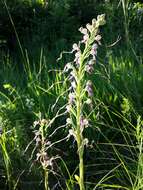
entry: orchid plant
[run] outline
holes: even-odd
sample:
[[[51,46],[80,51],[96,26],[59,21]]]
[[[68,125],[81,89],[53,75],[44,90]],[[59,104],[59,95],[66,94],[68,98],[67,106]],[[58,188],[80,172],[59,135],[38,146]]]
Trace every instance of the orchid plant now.
[[[76,142],[77,142],[77,146],[79,159],[79,176],[75,174],[75,177],[79,185],[80,189],[81,190],[85,190],[84,177],[84,159],[83,161],[84,148],[88,143],[88,139],[84,137],[83,132],[85,128],[89,126],[89,121],[86,115],[85,109],[85,105],[91,106],[92,104],[93,90],[92,80],[88,80],[88,75],[92,74],[94,71],[94,66],[96,62],[97,53],[97,49],[100,44],[101,46],[101,37],[99,34],[99,27],[105,24],[105,15],[103,14],[98,16],[97,15],[97,19],[93,19],[92,24],[88,24],[87,23],[86,28],[81,27],[79,30],[83,35],[83,37],[81,41],[80,40],[78,44],[73,44],[73,47],[72,52],[74,55],[74,61],[66,64],[66,65],[63,72],[68,73],[68,78],[70,82],[70,86],[68,96],[68,102],[67,107],[66,107],[69,114],[69,116],[67,119],[67,125],[70,127],[69,132],[69,136],[73,136]]]

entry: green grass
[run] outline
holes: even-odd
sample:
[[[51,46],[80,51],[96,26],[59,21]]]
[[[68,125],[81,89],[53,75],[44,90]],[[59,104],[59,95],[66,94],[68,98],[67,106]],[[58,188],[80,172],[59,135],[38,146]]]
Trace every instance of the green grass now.
[[[78,171],[79,165],[76,140],[73,138],[67,139],[69,129],[65,125],[68,116],[65,112],[69,87],[69,83],[63,72],[65,64],[73,59],[72,54],[66,55],[64,54],[62,59],[58,62],[56,60],[62,50],[70,50],[71,45],[75,39],[79,40],[78,34],[76,34],[73,27],[80,25],[79,21],[74,22],[74,17],[68,17],[69,10],[72,10],[72,5],[65,1],[64,8],[64,12],[60,12],[60,6],[54,2],[50,1],[50,9],[53,13],[52,22],[54,28],[50,25],[48,36],[43,36],[43,39],[48,38],[50,44],[47,46],[35,43],[42,40],[38,32],[37,39],[33,29],[33,39],[29,42],[22,43],[15,23],[8,8],[8,15],[18,42],[18,51],[13,55],[9,52],[1,51],[0,62],[0,165],[0,189],[4,190],[8,188],[9,190],[20,189],[24,190],[39,189],[77,190],[79,181]],[[89,140],[88,146],[85,148],[83,156],[84,160],[85,176],[85,181],[84,185],[86,190],[106,190],[110,189],[127,190],[138,190],[142,189],[143,179],[143,173],[142,169],[143,161],[142,148],[143,135],[142,128],[143,122],[142,118],[143,104],[143,72],[141,48],[142,36],[133,36],[137,30],[140,31],[140,27],[142,16],[135,14],[139,4],[135,7],[130,6],[130,1],[121,0],[118,5],[118,13],[114,3],[109,3],[101,4],[97,9],[102,7],[105,11],[107,15],[107,27],[101,29],[101,34],[103,31],[103,43],[100,47],[95,70],[90,79],[93,84],[94,96],[92,97],[93,105],[91,108],[84,108],[89,121],[89,127],[84,129],[83,136]],[[35,146],[36,140],[33,130],[38,130],[42,139],[42,146]],[[50,120],[51,124],[33,126],[34,121],[42,121],[43,119]],[[127,40],[123,43],[122,38],[115,46],[109,45],[117,38],[117,33]],[[47,151],[48,155],[48,160],[43,156],[39,157],[40,159],[36,161],[36,153],[40,152],[44,153]],[[51,161],[50,158],[54,160],[51,168],[42,164],[46,161]],[[115,23],[115,18],[116,14],[122,16],[119,22]],[[42,31],[47,31],[43,21],[39,27],[43,26]],[[47,141],[51,141],[51,146],[47,148]],[[66,25],[62,25],[62,20],[65,18]],[[81,14],[83,14],[84,7],[83,5]],[[78,15],[76,20],[80,19],[80,15]],[[57,29],[61,23],[61,29]],[[28,48],[24,49],[26,43]],[[122,26],[119,30],[118,25]],[[72,27],[72,36],[70,33]],[[32,43],[37,45],[33,47]],[[42,174],[44,169],[45,175]],[[47,180],[49,184],[47,188]],[[83,81],[87,79],[86,76]]]
[[[131,60],[127,60],[110,57],[108,65],[103,64],[101,60],[96,66],[95,73],[91,79],[94,83],[94,92],[95,90],[94,102],[95,108],[90,114],[90,120],[93,127],[85,131],[85,135],[89,140],[91,144],[87,149],[85,155],[85,179],[86,189],[110,188],[111,189],[138,189],[141,184],[142,173],[141,168],[142,157],[139,153],[135,143],[138,143],[142,147],[142,140],[140,140],[141,129],[135,127],[141,125],[141,117],[137,116],[142,114],[142,65],[134,66]],[[28,166],[32,164],[30,159],[32,150],[34,147],[34,143],[23,158],[30,161],[26,164],[20,155],[25,149],[28,144],[34,137],[32,131],[31,126],[36,118],[35,114],[42,113],[42,117],[48,118],[52,118],[56,113],[66,102],[64,95],[67,89],[64,77],[60,71],[52,70],[48,68],[44,56],[41,52],[39,64],[31,69],[26,73],[21,73],[16,69],[11,66],[9,58],[6,59],[8,63],[4,65],[1,78],[3,87],[1,85],[1,109],[0,113],[2,121],[6,121],[6,132],[10,130],[14,130],[16,134],[12,137],[14,142],[12,149],[9,153],[9,157],[14,172],[20,166],[19,174],[12,174],[16,182],[18,178],[19,185],[25,186],[23,182],[27,180],[26,174],[31,175],[30,179],[33,184],[36,178],[39,183],[42,178],[41,173],[39,180],[34,170],[38,171],[38,166],[32,166],[32,170],[28,172]],[[63,168],[62,163],[57,160],[58,167],[57,171],[61,177],[58,179],[59,183],[63,184],[61,188],[65,189],[64,184],[67,182],[67,188],[73,189],[73,184],[76,183],[74,178],[75,172],[72,175],[72,166],[76,168],[78,164],[76,154],[74,161],[70,160],[76,149],[76,144],[70,141],[68,142],[62,142],[66,145],[61,148],[60,144],[55,147],[58,154],[60,148],[60,154],[62,155],[69,172],[67,176],[67,169]],[[52,141],[57,141],[61,136],[67,135],[67,129],[62,128],[57,131],[56,135],[52,136]],[[60,118],[55,120],[55,123],[52,127],[52,131],[65,122],[65,116],[61,116]],[[57,100],[56,106],[53,113],[51,107]],[[21,80],[15,80],[15,75],[22,76]],[[51,174],[51,179],[57,180],[55,175]],[[49,183],[54,185],[52,181]],[[139,124],[137,125],[137,119]]]

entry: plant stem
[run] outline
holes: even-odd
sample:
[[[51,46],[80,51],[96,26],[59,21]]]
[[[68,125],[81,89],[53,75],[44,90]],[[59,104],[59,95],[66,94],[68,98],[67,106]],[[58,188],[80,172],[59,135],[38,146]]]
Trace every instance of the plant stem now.
[[[84,165],[83,158],[84,148],[83,141],[83,137],[79,132],[77,135],[77,142],[78,148],[79,162],[79,184],[80,190],[85,190],[84,183]]]
[[[45,140],[44,129],[44,125],[41,125],[40,129],[41,133],[41,139],[42,145],[41,149],[43,154],[44,155],[46,147],[45,149]],[[49,175],[48,170],[45,166],[43,166],[44,174],[44,180],[45,190],[49,190],[48,176]]]
[[[44,169],[45,175],[44,173],[45,177],[45,181],[44,182],[45,186],[45,190],[49,190],[48,183],[48,170],[46,169]]]
[[[79,153],[79,161],[80,159],[79,167],[80,181],[80,185],[79,183],[80,189],[81,190],[85,190],[84,183],[84,166],[83,157],[84,147],[82,147]]]
[[[83,158],[84,148],[83,141],[83,137],[80,126],[80,121],[82,108],[81,107],[82,102],[81,95],[81,80],[82,64],[82,59],[80,65],[80,66],[78,74],[78,80],[76,94],[76,98],[77,112],[77,116],[76,120],[77,124],[77,144],[78,148],[79,162],[79,179],[78,183],[79,183],[80,190],[85,190],[84,183],[84,165]]]

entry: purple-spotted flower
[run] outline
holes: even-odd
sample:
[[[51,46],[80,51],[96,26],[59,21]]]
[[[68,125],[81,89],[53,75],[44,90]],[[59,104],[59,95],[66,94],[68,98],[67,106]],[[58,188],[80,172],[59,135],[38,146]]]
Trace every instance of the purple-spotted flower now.
[[[71,83],[72,81],[77,79],[77,77],[76,70],[75,72],[74,70],[70,72],[70,75]]]
[[[81,115],[80,121],[80,125],[81,127],[85,127],[88,126],[89,123],[87,119],[82,116]]]
[[[36,147],[40,145],[41,141],[41,140],[40,136],[37,136],[36,140],[35,138],[36,143]]]
[[[65,73],[72,69],[73,67],[71,63],[67,63],[64,68],[64,71]]]
[[[74,62],[75,62],[78,67],[80,63],[80,59],[81,53],[82,52],[78,51],[75,53],[75,57]]]
[[[97,43],[94,43],[92,46],[90,54],[93,56],[93,60],[94,58],[97,54],[97,51],[98,47]]]
[[[72,51],[79,51],[81,49],[79,47],[75,42],[72,47],[73,48]]]
[[[83,37],[83,40],[80,42],[85,43],[88,41],[89,37],[88,33],[87,35],[86,33]]]
[[[87,119],[82,116],[80,118],[80,126],[81,134],[83,132],[84,128],[88,127],[89,123]]]
[[[80,27],[79,30],[83,35],[84,33],[83,37],[83,41],[82,39],[81,43],[86,43],[88,41],[89,37],[88,31],[87,28]]]
[[[66,107],[67,112],[69,113],[71,109],[71,105],[69,103]]]
[[[89,97],[92,97],[93,95],[92,83],[89,79],[89,81],[87,81],[86,86],[86,90],[88,94]]]
[[[76,82],[74,81],[72,81],[71,84],[72,89],[75,90],[77,85],[76,86]]]
[[[71,82],[75,79],[73,75],[72,76],[70,72],[69,81]]]
[[[100,43],[102,37],[100,36],[102,35],[97,35],[95,38],[95,39],[99,45],[101,45],[101,41]]]
[[[89,60],[85,66],[85,71],[90,74],[93,73],[94,69],[95,60],[93,59],[90,60],[90,62]]]
[[[69,96],[69,104],[73,104],[75,100],[75,94],[74,93],[70,93]]]
[[[94,69],[93,65],[91,65],[87,64],[85,67],[85,71],[90,74],[93,73]]]

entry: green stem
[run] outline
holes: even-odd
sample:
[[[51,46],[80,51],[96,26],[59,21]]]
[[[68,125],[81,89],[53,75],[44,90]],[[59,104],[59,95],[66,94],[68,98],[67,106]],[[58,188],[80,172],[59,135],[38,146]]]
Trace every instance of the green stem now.
[[[85,190],[84,183],[84,164],[83,159],[84,145],[83,147],[79,147],[82,149],[78,151],[80,151],[79,154],[79,162],[80,160],[79,166],[79,170],[80,180],[79,187],[80,185],[80,190]],[[81,144],[80,146],[82,146]]]
[[[84,148],[83,141],[83,137],[80,126],[81,109],[82,109],[81,107],[82,101],[80,97],[81,95],[81,80],[82,64],[83,62],[81,58],[81,62],[80,67],[78,73],[78,79],[76,93],[76,97],[77,113],[76,121],[77,125],[77,144],[78,148],[79,162],[79,184],[80,190],[85,190],[84,183],[84,165],[83,158]]]
[[[78,133],[77,136],[77,142],[78,148],[79,162],[79,184],[80,190],[85,190],[84,183],[84,166],[83,157],[84,149],[83,140],[83,136],[82,135]]]
[[[45,177],[45,181],[44,182],[45,186],[45,190],[49,190],[48,179],[48,171],[49,170],[45,169],[44,170],[45,174],[44,172]]]

